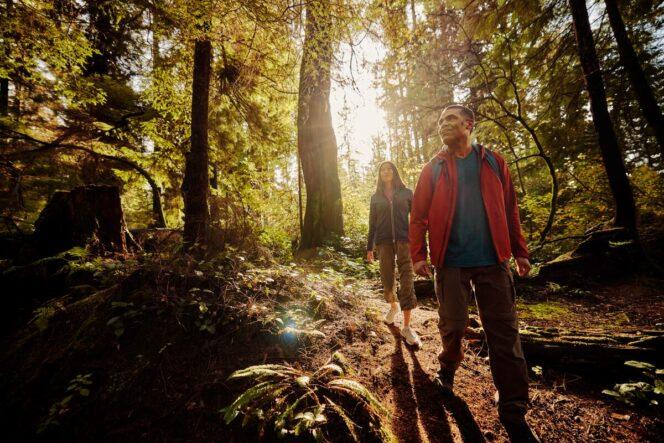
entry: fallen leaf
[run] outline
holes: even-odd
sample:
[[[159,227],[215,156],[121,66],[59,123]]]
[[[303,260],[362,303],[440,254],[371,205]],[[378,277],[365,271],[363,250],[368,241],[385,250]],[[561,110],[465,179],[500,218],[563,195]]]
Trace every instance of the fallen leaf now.
[[[627,421],[630,419],[630,415],[626,414],[611,413],[611,417],[617,420],[620,420]]]

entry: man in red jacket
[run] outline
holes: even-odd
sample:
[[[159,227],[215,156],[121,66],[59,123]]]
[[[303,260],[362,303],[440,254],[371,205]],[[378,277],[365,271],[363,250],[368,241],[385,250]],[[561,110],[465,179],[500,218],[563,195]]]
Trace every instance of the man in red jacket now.
[[[525,421],[528,398],[528,383],[527,368],[519,339],[513,278],[508,262],[513,255],[519,275],[526,276],[530,270],[528,251],[520,226],[516,195],[506,163],[498,154],[470,141],[474,123],[474,114],[468,107],[454,104],[445,108],[438,121],[438,132],[445,146],[422,170],[413,198],[409,234],[410,248],[415,273],[430,277],[430,269],[427,263],[427,232],[429,239],[429,253],[436,277],[436,293],[439,304],[439,327],[443,348],[438,357],[441,368],[435,381],[446,394],[452,394],[454,375],[463,357],[462,339],[468,324],[468,305],[473,288],[489,349],[491,371],[499,396],[498,409],[500,418],[512,441],[539,441]]]

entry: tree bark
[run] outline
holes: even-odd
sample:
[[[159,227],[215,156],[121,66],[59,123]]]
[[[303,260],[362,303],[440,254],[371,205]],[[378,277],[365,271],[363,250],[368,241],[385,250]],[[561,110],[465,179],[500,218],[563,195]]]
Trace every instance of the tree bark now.
[[[637,97],[640,106],[645,118],[653,132],[657,140],[661,154],[661,160],[664,161],[664,117],[657,103],[651,84],[648,80],[640,64],[636,53],[626,31],[625,25],[619,9],[617,0],[605,0],[606,8],[612,30],[616,40],[621,62],[626,70]]]
[[[90,25],[87,32],[87,36],[95,50],[88,59],[85,68],[85,75],[108,75],[111,70],[111,55],[114,51],[112,38],[113,30],[113,23],[115,19],[111,5],[102,2],[87,0],[87,13],[89,17]]]
[[[329,0],[315,0],[308,3],[306,9],[305,39],[301,66],[298,105],[298,147],[306,189],[306,208],[300,246],[301,251],[319,246],[343,234],[341,189],[338,175],[337,156],[338,150],[331,117],[329,101],[331,82],[330,75],[333,53],[333,42],[330,36],[330,31],[332,27]]]
[[[628,229],[636,238],[636,209],[632,189],[627,176],[626,170],[618,144],[614,128],[609,115],[604,85],[586,7],[585,0],[568,0],[572,14],[577,42],[577,46],[586,85],[590,100],[591,112],[595,129],[597,133],[602,157],[611,190],[616,204],[614,225]]]
[[[9,116],[9,78],[4,78],[0,80],[0,116]],[[9,60],[10,53],[10,49],[9,42],[11,37],[9,36],[7,31],[3,31],[5,41],[4,44],[4,51],[5,55]],[[11,18],[13,5],[13,0],[5,0],[5,13],[7,19]]]
[[[191,135],[191,148],[186,157],[186,166],[182,189],[184,200],[184,247],[189,250],[197,246],[203,248],[207,245],[207,238],[209,218],[208,198],[209,194],[209,185],[208,126],[209,92],[212,54],[211,42],[207,40],[199,40],[195,41],[192,99]]]
[[[155,72],[161,63],[160,48],[160,39],[158,33],[158,14],[156,8],[152,6],[150,14],[151,19],[150,23],[151,35],[151,47],[152,69],[153,73]]]
[[[9,79],[0,79],[0,116],[8,116],[9,112]]]

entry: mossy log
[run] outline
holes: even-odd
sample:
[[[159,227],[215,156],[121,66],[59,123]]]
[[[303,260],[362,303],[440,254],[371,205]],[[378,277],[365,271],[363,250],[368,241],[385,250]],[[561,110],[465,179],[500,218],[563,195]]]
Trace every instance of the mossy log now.
[[[520,331],[521,343],[529,366],[535,365],[604,380],[633,375],[634,369],[623,364],[630,360],[644,361],[660,367],[664,366],[664,331],[656,330],[647,330],[631,332],[612,332],[600,330],[570,330],[558,328],[545,328],[525,325]],[[479,346],[483,345],[484,333],[482,329],[469,327],[467,337],[470,341],[471,346]]]

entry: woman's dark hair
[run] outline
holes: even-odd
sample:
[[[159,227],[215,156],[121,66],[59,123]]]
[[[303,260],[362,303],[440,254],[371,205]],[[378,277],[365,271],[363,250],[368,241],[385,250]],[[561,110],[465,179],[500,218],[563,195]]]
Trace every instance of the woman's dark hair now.
[[[392,161],[384,161],[379,164],[378,170],[378,177],[377,181],[376,194],[383,193],[384,189],[383,182],[381,179],[380,172],[381,168],[385,165],[389,165],[392,169],[393,173],[393,178],[392,182],[394,190],[402,189],[406,187],[401,178],[398,170]]]

